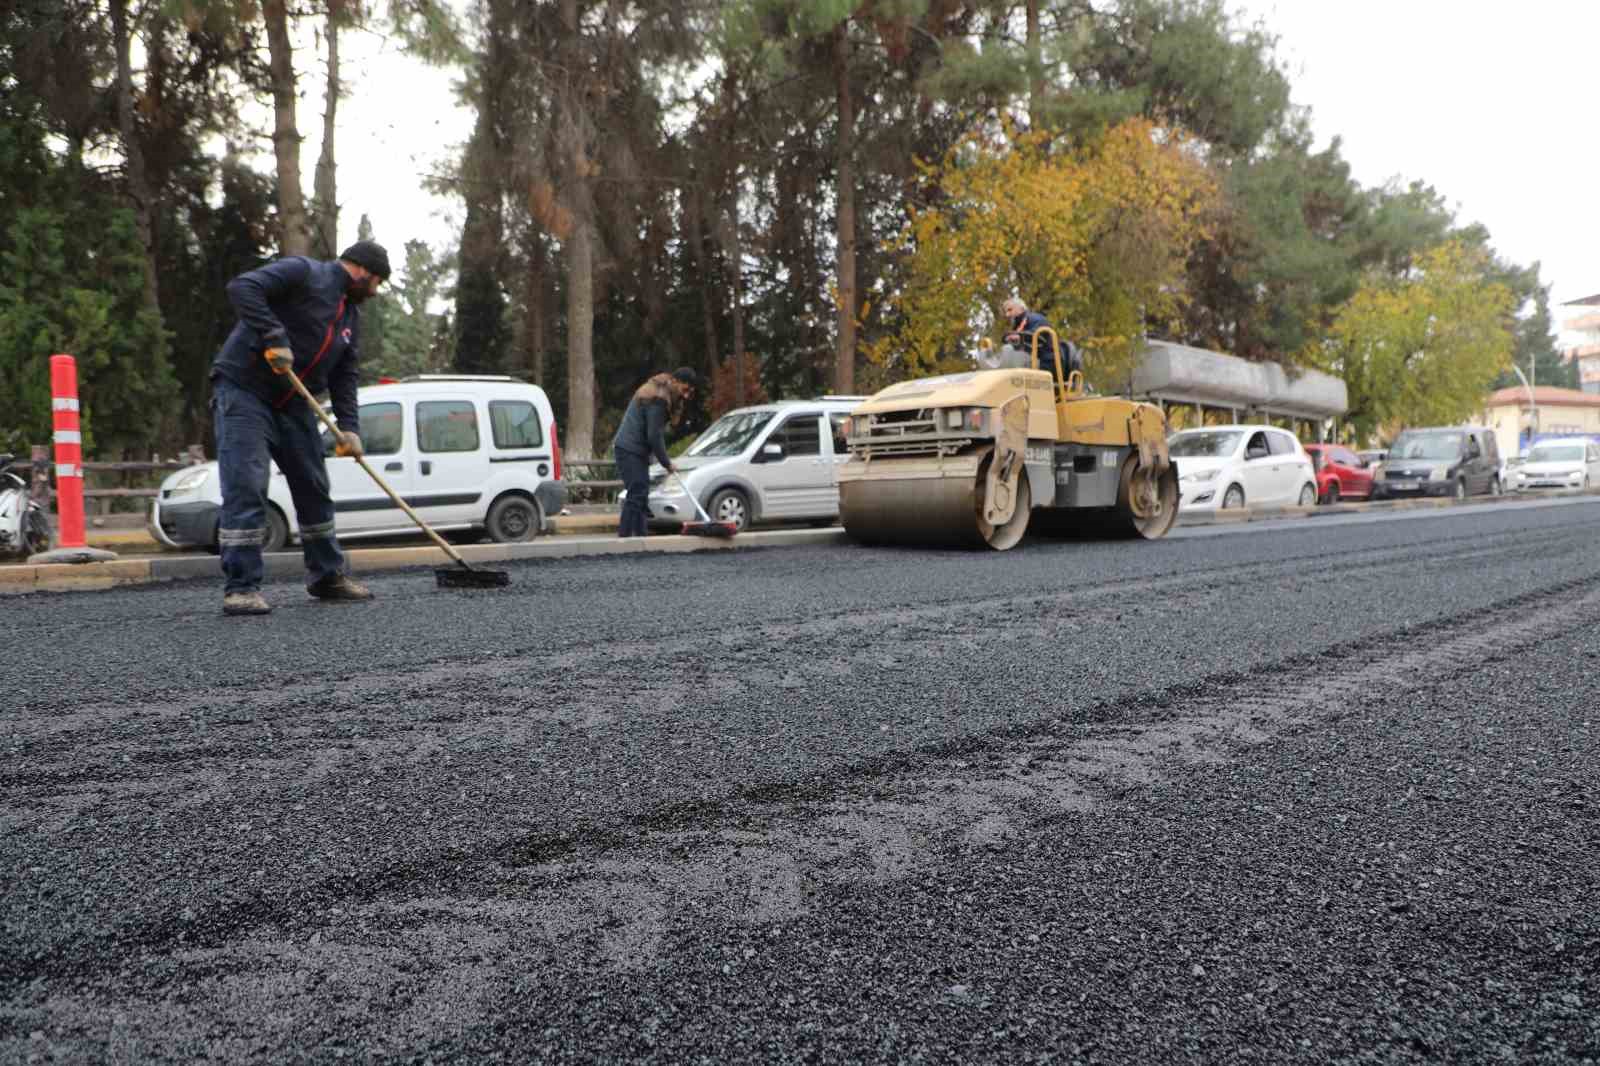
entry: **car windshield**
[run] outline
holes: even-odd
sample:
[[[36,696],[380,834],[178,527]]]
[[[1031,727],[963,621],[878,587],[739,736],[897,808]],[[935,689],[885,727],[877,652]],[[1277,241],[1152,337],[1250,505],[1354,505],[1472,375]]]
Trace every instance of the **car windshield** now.
[[[1233,453],[1242,434],[1240,431],[1189,431],[1174,435],[1169,441],[1169,451],[1171,455],[1181,457],[1223,457]]]
[[[1531,448],[1526,460],[1531,463],[1548,462],[1581,462],[1584,458],[1585,448],[1580,444],[1564,444],[1560,445],[1541,445]]]
[[[685,452],[685,456],[730,456],[740,454],[772,418],[772,410],[731,413],[722,417],[701,434]]]
[[[1461,433],[1435,433],[1429,434],[1400,435],[1389,450],[1389,459],[1454,460],[1461,454],[1462,438]]]

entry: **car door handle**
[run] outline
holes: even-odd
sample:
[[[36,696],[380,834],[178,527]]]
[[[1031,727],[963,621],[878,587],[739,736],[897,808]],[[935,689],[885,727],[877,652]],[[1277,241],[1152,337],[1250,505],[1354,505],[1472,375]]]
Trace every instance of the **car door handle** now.
[[[403,471],[403,464],[399,462],[391,462],[385,465],[385,472],[398,472]]]
[[[431,475],[431,461],[420,461],[420,472],[424,475]]]

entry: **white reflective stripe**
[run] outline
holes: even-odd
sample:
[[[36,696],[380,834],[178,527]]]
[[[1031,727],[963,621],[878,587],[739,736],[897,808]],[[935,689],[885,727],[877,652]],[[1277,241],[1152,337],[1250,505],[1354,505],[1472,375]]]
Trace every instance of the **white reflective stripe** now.
[[[79,411],[79,401],[75,398],[52,398],[52,410],[57,411],[66,411],[75,412]]]
[[[81,477],[81,472],[79,468],[73,464],[57,464],[55,469],[57,478]]]
[[[54,440],[57,443],[70,444],[82,444],[80,430],[56,430],[54,433]]]

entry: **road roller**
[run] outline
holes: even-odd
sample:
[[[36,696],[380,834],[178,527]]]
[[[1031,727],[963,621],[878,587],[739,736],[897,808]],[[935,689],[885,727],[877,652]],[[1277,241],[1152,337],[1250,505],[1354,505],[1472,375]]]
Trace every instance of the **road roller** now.
[[[852,538],[864,543],[1011,549],[1031,531],[1038,535],[1095,535],[1158,539],[1172,528],[1178,508],[1178,474],[1168,452],[1166,417],[1157,405],[1087,393],[1080,370],[1062,364],[1061,346],[1052,330],[1045,326],[1035,332],[1028,352],[1006,347],[993,357],[987,341],[976,356],[974,370],[896,383],[852,410],[845,428],[850,457],[838,469],[841,521]],[[1040,348],[1054,356],[1052,369],[1040,369]]]

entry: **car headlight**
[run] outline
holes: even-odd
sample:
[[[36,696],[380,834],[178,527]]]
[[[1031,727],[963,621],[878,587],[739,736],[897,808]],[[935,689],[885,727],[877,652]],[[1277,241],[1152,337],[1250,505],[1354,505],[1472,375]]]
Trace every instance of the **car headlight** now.
[[[1216,480],[1220,473],[1220,469],[1212,469],[1212,470],[1201,472],[1182,475],[1179,481],[1187,483],[1208,483]]]
[[[210,478],[212,471],[210,467],[204,466],[193,470],[185,472],[178,476],[166,494],[170,497],[194,494],[199,491]]]

